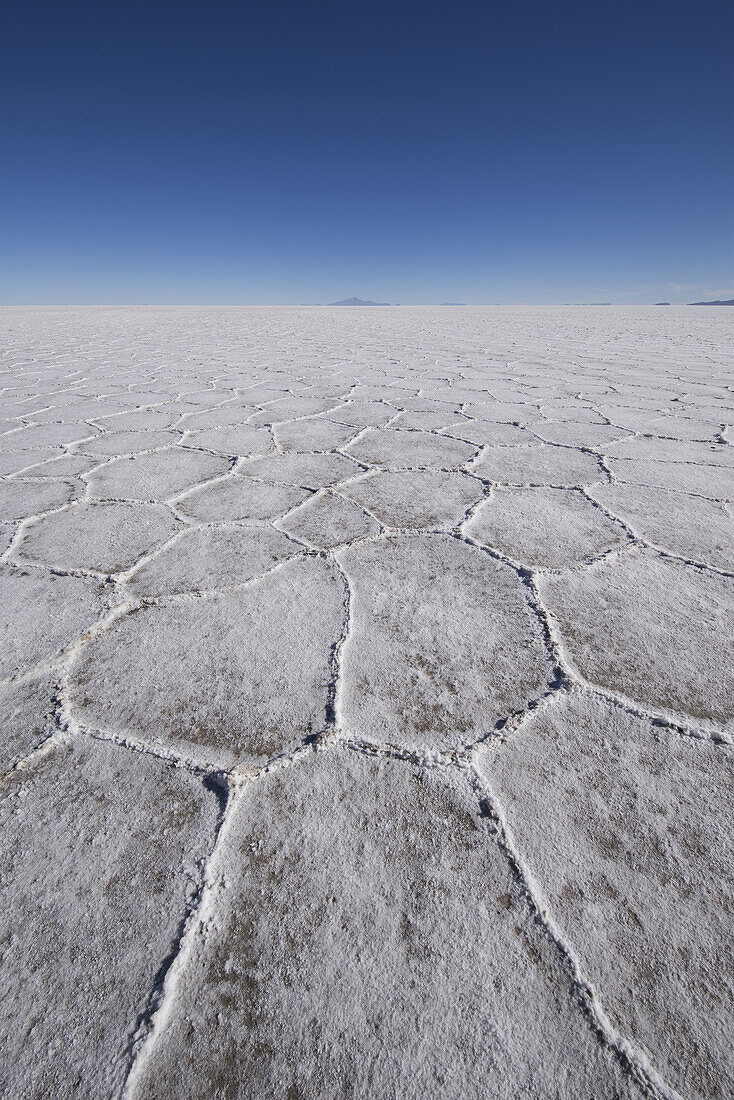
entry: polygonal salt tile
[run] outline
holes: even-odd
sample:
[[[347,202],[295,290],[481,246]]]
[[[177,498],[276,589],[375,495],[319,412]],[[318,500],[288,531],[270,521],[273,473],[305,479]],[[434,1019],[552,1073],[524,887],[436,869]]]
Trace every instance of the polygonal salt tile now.
[[[360,507],[331,492],[323,491],[318,493],[278,522],[278,526],[283,530],[319,549],[328,549],[379,533],[380,525]]]
[[[343,492],[373,513],[385,526],[415,528],[421,527],[450,529],[459,525],[472,505],[482,498],[484,488],[479,480],[465,474],[434,470],[379,472],[345,486]]]
[[[65,506],[83,493],[83,485],[69,481],[55,481],[7,480],[0,483],[0,522],[11,523]]]
[[[214,590],[239,585],[270,569],[279,562],[299,552],[299,546],[284,535],[268,527],[236,527],[195,529],[184,531],[181,536],[154,557],[145,562],[133,572],[127,583],[135,598],[153,597],[178,593]]]
[[[592,424],[569,421],[553,422],[536,422],[531,430],[545,442],[574,447],[584,447],[602,450],[610,444],[624,438],[627,434],[625,430],[608,424]]]
[[[456,395],[449,403],[423,397],[416,397],[406,396],[399,390],[389,390],[386,395],[386,399],[396,411],[402,410],[407,411],[439,413],[453,412],[460,402],[460,395]]]
[[[607,461],[614,478],[620,482],[659,488],[697,495],[711,499],[731,500],[734,496],[734,475],[732,469],[726,466],[675,462],[661,462],[654,459],[634,459],[612,458]]]
[[[410,378],[408,370],[402,378],[394,374],[389,378],[383,377],[381,384],[388,385],[391,404],[400,397],[404,402],[413,399],[426,400],[426,398],[418,398],[421,391],[419,382],[414,376]],[[376,385],[379,381],[378,372],[373,372],[369,379],[366,371],[362,371],[361,377],[363,382],[370,381]]]
[[[544,693],[553,674],[536,617],[528,605],[523,584],[512,569],[479,550],[448,536],[406,536],[365,543],[339,553],[339,560],[352,586],[351,632],[344,646],[340,712],[344,727],[355,736],[416,748],[451,749],[477,740],[493,729],[495,723]]]
[[[649,421],[645,427],[645,431],[657,436],[673,439],[706,441],[713,442],[721,427],[722,421],[717,419],[705,420],[694,419],[675,416],[668,416],[663,418]]]
[[[360,472],[360,468],[357,463],[341,454],[318,454],[290,453],[245,460],[240,468],[242,473],[280,484],[298,486],[314,490],[331,486]]]
[[[80,421],[90,421],[97,417],[116,411],[115,404],[107,400],[92,400],[88,401],[76,401],[64,404],[49,406],[43,409],[28,411],[22,414],[34,420],[34,427],[54,423],[70,423],[72,427]],[[119,411],[123,411],[121,405]]]
[[[99,429],[85,424],[66,423],[62,424],[49,423],[29,426],[0,437],[0,448],[10,450],[23,450],[51,446],[55,447],[60,445],[69,444],[96,435]]]
[[[541,444],[531,447],[487,447],[473,466],[471,471],[490,481],[511,485],[543,485],[561,487],[574,487],[606,480],[606,476],[598,460],[591,454],[571,448]]]
[[[274,380],[272,384],[268,384],[262,380],[248,387],[244,385],[239,392],[240,401],[257,406],[285,399],[290,396],[287,385],[278,385]]]
[[[201,598],[172,598],[171,602],[144,606],[118,619],[84,648],[70,674],[69,699],[81,724],[138,739],[152,745],[165,745],[208,764],[225,767],[244,761],[262,763],[275,754],[294,749],[306,737],[326,728],[331,674],[331,651],[343,628],[345,591],[342,579],[335,568],[314,557],[284,563],[277,571],[245,588],[229,593]]]
[[[57,685],[53,676],[40,676],[0,684],[0,774],[4,774],[20,760],[27,756],[45,741],[55,730],[56,689]]]
[[[251,416],[250,423],[256,425],[270,425],[334,410],[341,403],[336,399],[312,397],[288,397],[269,404],[261,411]]]
[[[213,869],[212,918],[191,937],[191,954],[177,976],[175,994],[147,1058],[140,1060],[130,1081],[133,1100],[230,1096],[248,1100],[276,1094],[286,1097],[452,1098],[510,1100],[523,1096],[631,1100],[642,1096],[609,1047],[593,1032],[562,956],[532,910],[482,816],[477,796],[460,772],[419,769],[405,762],[364,756],[343,747],[308,755],[296,768],[280,769],[245,788]]]
[[[10,476],[23,472],[53,457],[59,457],[63,455],[63,451],[59,448],[48,447],[28,450],[0,453],[0,476]]]
[[[472,423],[459,414],[455,413],[451,407],[447,407],[441,410],[425,411],[407,410],[400,413],[391,426],[401,429],[430,430],[453,429],[456,436],[461,436],[461,430]],[[393,408],[393,417],[397,411]]]
[[[528,430],[513,424],[477,421],[469,421],[461,426],[455,426],[447,429],[445,435],[471,442],[478,446],[493,445],[503,446],[526,445],[535,445],[539,443]]]
[[[640,431],[646,431],[651,421],[657,420],[648,408],[611,405],[598,405],[597,410],[602,416],[607,418],[612,424],[635,432]]]
[[[480,768],[499,804],[520,855],[542,895],[541,902],[570,946],[612,1026],[649,1059],[676,1095],[709,1100],[734,1094],[734,1060],[727,1032],[734,989],[728,950],[734,933],[734,891],[732,887],[731,790],[734,779],[734,755],[730,747],[678,736],[594,697],[571,696],[526,722],[508,743],[481,751]]]
[[[160,505],[114,503],[82,504],[33,522],[26,527],[12,554],[12,559],[20,563],[24,561],[70,571],[87,569],[105,573],[116,573],[129,568],[141,557],[166,541],[180,526],[167,509]]]
[[[337,423],[358,428],[381,426],[385,424],[396,415],[397,410],[380,402],[352,401],[334,410],[328,414],[330,419]]]
[[[679,462],[734,467],[734,448],[728,445],[714,442],[710,443],[645,436],[628,438],[618,442],[607,448],[605,453],[611,458],[624,458],[644,460],[656,462]]]
[[[223,474],[229,469],[230,463],[226,458],[210,455],[203,452],[176,447],[163,451],[144,454],[139,457],[118,458],[89,474],[87,479],[93,495],[101,499],[130,499],[164,501],[199,483]]]
[[[583,570],[559,576],[545,575],[539,579],[541,598],[557,622],[564,647],[581,674],[591,682],[706,729],[724,729],[733,723],[734,674],[725,643],[734,628],[734,581],[658,555],[646,549],[634,550],[602,561]]]
[[[347,394],[354,402],[370,402],[391,403],[396,396],[400,396],[388,385],[373,385],[365,384],[358,380],[345,394],[344,399],[347,400]]]
[[[184,403],[198,409],[207,409],[221,406],[225,402],[234,398],[234,391],[223,388],[209,389],[211,388],[203,389],[199,387],[186,391]]]
[[[464,411],[473,418],[490,422],[505,423],[521,423],[528,419],[537,417],[539,413],[538,407],[530,402],[512,402],[492,401],[488,402],[474,401],[467,403]]]
[[[260,522],[277,518],[310,496],[309,490],[296,487],[273,484],[245,477],[232,476],[195,490],[176,500],[176,508],[182,515],[200,522],[228,522],[245,521]]]
[[[618,516],[631,526],[637,536],[669,552],[723,569],[734,569],[734,521],[723,503],[667,490],[619,483],[594,487],[592,494],[607,510]]]
[[[462,466],[476,454],[477,448],[464,441],[423,431],[409,431],[387,428],[383,429],[371,429],[345,448],[346,452],[362,462],[395,469],[418,467],[454,468]]]
[[[551,488],[530,488],[526,489],[498,489],[476,511],[466,526],[466,534],[484,545],[493,547],[520,563],[539,569],[557,569],[583,562],[628,541],[628,537],[621,526],[614,523],[577,491]]]
[[[56,655],[98,619],[102,610],[99,585],[86,579],[18,569],[3,569],[0,573],[0,677],[11,678],[29,671],[33,666]]]
[[[108,457],[133,454],[176,444],[182,439],[180,433],[164,430],[131,430],[129,431],[107,431],[91,440],[77,445],[73,451],[86,454]]]
[[[242,456],[254,454],[263,454],[275,450],[271,433],[265,428],[258,428],[247,425],[233,425],[214,428],[209,428],[193,431],[186,437],[186,445],[233,456]]]
[[[544,421],[569,422],[580,424],[607,426],[603,416],[595,410],[586,406],[575,399],[567,402],[543,402],[541,406]]]
[[[61,453],[50,458],[46,457],[42,462],[32,465],[25,470],[11,476],[18,479],[47,479],[71,477],[77,477],[88,472],[100,463],[100,457],[90,456],[73,453]]]
[[[239,404],[198,412],[189,412],[180,417],[177,427],[182,430],[193,430],[223,427],[233,425],[243,425],[252,415],[258,411],[254,405],[245,405]]]
[[[308,452],[331,451],[343,446],[354,437],[358,429],[324,419],[304,419],[276,425],[272,429],[278,445],[285,452]]]
[[[334,403],[343,403],[347,401],[352,387],[351,383],[347,382],[342,378],[338,377],[336,373],[332,374],[330,381],[327,369],[323,367],[323,371],[307,380],[302,378],[299,386],[293,385],[292,392],[297,396],[328,399]]]
[[[0,1011],[0,1038],[5,1055],[0,1073],[0,1089],[6,1097],[118,1096],[133,1056],[130,1047],[140,1019],[161,976],[160,969],[177,940],[188,902],[202,879],[202,865],[214,843],[218,812],[217,800],[196,777],[152,758],[107,743],[61,744],[11,778],[0,807],[2,863],[0,894],[3,999]]]
[[[293,396],[286,384],[280,384],[275,380],[276,371],[272,372],[273,383],[269,384],[263,380],[251,387],[245,386],[238,388],[238,397],[233,403],[233,407],[238,404],[252,406],[254,412],[259,412],[276,402],[285,400]],[[284,377],[290,377],[287,371],[282,373]]]
[[[125,430],[135,431],[140,430],[146,431],[169,428],[179,417],[179,413],[172,405],[152,408],[143,408],[113,415],[97,418],[94,423],[107,432],[115,432]]]

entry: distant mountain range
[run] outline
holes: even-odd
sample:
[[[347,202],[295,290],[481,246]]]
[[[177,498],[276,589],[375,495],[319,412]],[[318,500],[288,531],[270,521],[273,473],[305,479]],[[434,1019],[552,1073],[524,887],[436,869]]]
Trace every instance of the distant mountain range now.
[[[691,305],[730,306],[734,306],[734,298],[729,300],[724,300],[704,301],[689,303]]]
[[[386,306],[390,303],[382,302],[377,302],[369,300],[363,300],[357,297],[351,297],[341,301],[330,303],[329,304],[333,306]]]

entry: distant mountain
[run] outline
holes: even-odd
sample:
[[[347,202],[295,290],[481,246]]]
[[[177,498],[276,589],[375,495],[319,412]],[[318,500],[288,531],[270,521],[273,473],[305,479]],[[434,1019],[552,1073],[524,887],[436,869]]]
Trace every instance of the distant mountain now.
[[[668,306],[672,303],[665,301],[661,302],[656,302],[655,305],[658,306]]]
[[[729,300],[701,301],[700,302],[688,303],[691,305],[730,306],[734,306],[734,298]]]
[[[330,303],[330,305],[335,306],[386,306],[390,303],[382,302],[377,302],[369,300],[363,300],[357,297],[351,297],[341,301]]]

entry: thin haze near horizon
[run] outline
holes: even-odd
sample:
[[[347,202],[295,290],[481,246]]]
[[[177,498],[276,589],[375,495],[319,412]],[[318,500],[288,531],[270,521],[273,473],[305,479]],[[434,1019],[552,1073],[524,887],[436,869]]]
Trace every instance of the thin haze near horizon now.
[[[14,5],[6,14],[2,47],[4,169],[0,176],[0,303],[296,304],[358,297],[400,303],[645,302],[734,297],[734,48],[734,9],[729,2],[624,2],[614,5],[575,3],[346,5],[342,3]]]

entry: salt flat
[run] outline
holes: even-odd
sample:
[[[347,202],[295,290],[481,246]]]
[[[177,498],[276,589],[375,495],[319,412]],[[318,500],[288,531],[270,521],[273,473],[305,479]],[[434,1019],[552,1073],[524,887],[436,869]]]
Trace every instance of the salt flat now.
[[[734,545],[731,504],[734,481],[734,317],[724,309],[610,307],[459,309],[2,309],[0,505],[2,879],[0,1092],[8,1098],[391,1098],[726,1098],[734,1094],[732,808]]]

